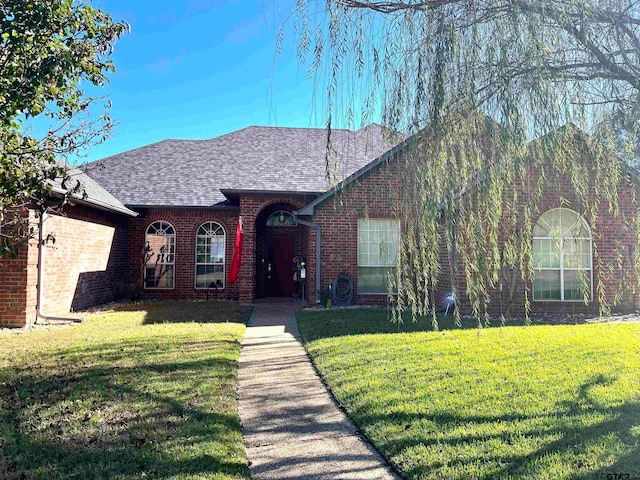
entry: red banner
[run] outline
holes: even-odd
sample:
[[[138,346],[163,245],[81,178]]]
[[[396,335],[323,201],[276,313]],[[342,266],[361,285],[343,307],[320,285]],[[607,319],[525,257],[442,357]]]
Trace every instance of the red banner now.
[[[240,217],[238,221],[236,233],[235,243],[233,255],[229,275],[229,285],[233,285],[236,281],[239,275],[240,270],[242,262],[243,231],[242,217]]]

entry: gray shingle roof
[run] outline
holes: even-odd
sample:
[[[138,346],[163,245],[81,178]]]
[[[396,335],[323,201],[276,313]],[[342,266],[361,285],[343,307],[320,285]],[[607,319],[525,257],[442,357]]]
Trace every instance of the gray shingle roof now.
[[[208,140],[167,140],[112,156],[89,164],[88,174],[123,203],[130,206],[212,206],[226,201],[220,190],[233,190],[323,193],[333,185],[326,177],[327,130],[314,129],[253,126]],[[391,147],[384,135],[384,128],[375,123],[359,130],[333,130],[331,134],[332,155],[329,162],[335,180],[342,180],[380,155]]]
[[[86,204],[101,209],[115,212],[131,216],[137,216],[137,213],[125,207],[122,203],[87,174],[78,168],[62,162],[58,162],[65,168],[70,180],[69,188],[73,188],[77,179],[82,185],[82,191],[74,196],[77,202]],[[65,195],[67,191],[62,184],[62,178],[57,179],[49,182],[54,192]]]

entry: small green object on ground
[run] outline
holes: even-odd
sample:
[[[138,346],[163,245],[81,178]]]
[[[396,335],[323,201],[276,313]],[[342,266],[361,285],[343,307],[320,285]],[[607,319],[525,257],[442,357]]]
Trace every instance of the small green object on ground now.
[[[298,324],[310,355],[340,403],[375,446],[403,476],[410,479],[522,478],[607,478],[608,474],[640,478],[640,323],[608,323],[577,325],[512,326],[482,329],[450,329],[433,333],[428,317],[417,323],[391,324],[385,310],[348,309],[329,311],[303,311],[298,314]],[[440,326],[453,327],[447,319],[441,319]]]
[[[235,390],[240,343],[245,327],[238,319],[238,308],[222,302],[168,302],[121,305],[114,310],[88,316],[82,324],[22,334],[0,335],[0,478],[59,479],[73,478],[92,479],[122,478],[207,479],[249,479],[249,473],[237,410]]]

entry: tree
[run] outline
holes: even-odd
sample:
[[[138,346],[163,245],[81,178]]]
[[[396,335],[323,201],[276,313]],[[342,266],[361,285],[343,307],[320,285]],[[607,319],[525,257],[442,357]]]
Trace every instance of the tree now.
[[[424,314],[433,304],[433,292],[441,270],[436,246],[443,243],[463,258],[467,292],[476,318],[486,318],[491,291],[513,283],[515,270],[523,283],[532,279],[531,232],[539,212],[540,186],[524,182],[525,172],[540,169],[549,180],[567,175],[580,200],[579,210],[595,227],[602,205],[612,215],[619,215],[617,187],[623,175],[618,158],[634,163],[640,142],[640,3],[629,0],[330,0],[322,7],[312,0],[299,1],[296,19],[300,60],[309,64],[309,75],[327,74],[327,123],[330,127],[337,117],[367,123],[380,109],[384,125],[409,135],[418,133],[406,162],[408,185],[400,208],[408,222],[394,285],[398,290],[398,311],[409,306],[415,314]],[[598,278],[596,290],[602,315],[611,308]],[[572,128],[557,129],[565,124],[576,124],[591,135],[585,138]],[[538,148],[526,147],[532,138],[539,138]],[[528,293],[523,302],[527,316],[530,308]],[[517,208],[523,195],[528,201],[525,208]],[[474,186],[478,194],[459,195]],[[483,113],[469,117],[471,110]]]
[[[13,254],[29,235],[29,227],[25,212],[27,207],[34,202],[42,206],[48,201],[52,180],[62,181],[69,194],[77,194],[82,187],[68,177],[63,159],[107,138],[112,122],[107,112],[108,102],[103,103],[104,112],[97,117],[91,117],[90,107],[97,99],[87,97],[83,90],[83,81],[100,87],[106,80],[106,75],[115,69],[109,57],[115,41],[129,28],[124,22],[114,22],[108,14],[92,7],[84,1],[68,0],[0,0],[0,257]],[[45,133],[37,137],[26,132],[24,127],[35,117],[46,120],[49,127]]]

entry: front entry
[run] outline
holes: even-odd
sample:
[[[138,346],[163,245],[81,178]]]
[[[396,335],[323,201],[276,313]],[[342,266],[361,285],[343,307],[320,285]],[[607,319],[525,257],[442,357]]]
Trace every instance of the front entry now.
[[[267,296],[289,296],[293,294],[294,290],[293,273],[293,259],[295,255],[295,236],[291,234],[268,234],[266,240],[266,262],[267,266],[266,292]]]
[[[255,252],[255,287],[254,298],[275,297],[290,297],[294,295],[296,285],[294,281],[294,258],[304,259],[306,251],[306,231],[303,226],[298,225],[292,213],[294,206],[283,202],[267,205],[256,217],[255,224],[256,231]]]

